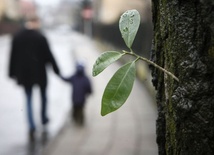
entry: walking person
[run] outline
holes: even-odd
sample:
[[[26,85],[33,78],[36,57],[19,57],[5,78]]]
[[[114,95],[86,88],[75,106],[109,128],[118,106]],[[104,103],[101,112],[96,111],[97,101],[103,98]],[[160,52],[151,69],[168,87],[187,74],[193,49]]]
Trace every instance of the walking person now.
[[[72,102],[72,118],[76,124],[77,123],[79,125],[83,125],[84,123],[84,108],[87,96],[92,93],[92,89],[90,80],[89,79],[86,75],[84,69],[84,65],[79,63],[76,66],[76,72],[68,78],[62,77],[63,80],[69,83],[72,87],[72,96],[71,94]]]
[[[59,70],[56,62],[51,52],[46,38],[39,30],[40,26],[40,22],[38,16],[33,16],[28,18],[25,22],[24,28],[18,32],[13,36],[11,47],[11,52],[9,66],[9,77],[14,79],[20,85],[24,88],[26,99],[27,118],[29,126],[29,134],[32,138],[36,129],[33,116],[32,101],[32,90],[35,85],[39,86],[41,95],[41,121],[44,126],[50,121],[47,115],[47,98],[46,94],[47,80],[46,66],[50,64],[53,68],[54,72],[59,75]]]

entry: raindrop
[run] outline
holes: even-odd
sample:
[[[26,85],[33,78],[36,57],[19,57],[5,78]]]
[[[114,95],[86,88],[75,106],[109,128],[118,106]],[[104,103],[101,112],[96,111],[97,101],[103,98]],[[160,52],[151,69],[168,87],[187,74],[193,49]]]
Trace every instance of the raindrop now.
[[[123,17],[127,17],[127,14],[123,14]]]
[[[104,60],[101,58],[99,58],[99,62],[102,62]]]
[[[100,62],[96,61],[96,65],[99,65],[99,63]]]
[[[95,71],[93,73],[94,76],[97,75]]]
[[[122,30],[125,32],[129,31],[128,30],[128,27],[126,27]]]
[[[132,14],[129,16],[133,18],[135,16],[134,13],[130,13]]]

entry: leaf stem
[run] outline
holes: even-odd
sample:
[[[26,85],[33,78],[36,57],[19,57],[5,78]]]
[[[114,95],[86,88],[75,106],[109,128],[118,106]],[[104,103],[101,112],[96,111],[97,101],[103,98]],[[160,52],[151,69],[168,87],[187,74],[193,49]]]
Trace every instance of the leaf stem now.
[[[179,82],[179,79],[172,73],[163,68],[155,63],[149,60],[134,53],[133,51],[129,52],[123,50],[124,53],[130,55],[137,57],[136,62],[139,58],[140,59],[150,64],[159,69],[170,76],[174,79]]]

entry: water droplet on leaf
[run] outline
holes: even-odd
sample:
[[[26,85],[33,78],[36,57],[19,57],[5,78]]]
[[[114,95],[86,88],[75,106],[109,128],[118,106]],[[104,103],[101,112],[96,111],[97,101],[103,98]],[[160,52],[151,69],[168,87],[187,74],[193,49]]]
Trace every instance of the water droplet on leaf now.
[[[125,32],[129,31],[128,30],[128,27],[126,27],[122,30]]]

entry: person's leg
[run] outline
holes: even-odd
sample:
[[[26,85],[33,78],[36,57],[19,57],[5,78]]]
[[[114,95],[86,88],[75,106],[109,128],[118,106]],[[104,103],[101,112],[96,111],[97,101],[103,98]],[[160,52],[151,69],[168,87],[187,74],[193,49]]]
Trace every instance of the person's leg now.
[[[47,100],[46,91],[46,87],[40,87],[41,97],[41,104],[42,102],[41,107],[41,120],[43,125],[47,124],[49,121],[48,117],[47,116]]]
[[[72,118],[75,123],[77,120],[77,108],[74,104],[72,107]]]
[[[81,125],[85,124],[84,123],[84,105],[81,105],[79,108],[79,120]]]
[[[83,125],[84,121],[84,120],[83,116],[84,118],[83,113],[83,105],[84,104],[80,103],[79,104],[75,106],[75,119],[77,124],[79,125]]]
[[[26,100],[27,114],[28,123],[29,127],[30,130],[33,131],[35,130],[35,126],[33,116],[32,101],[32,87],[25,87],[24,90],[25,88]]]

